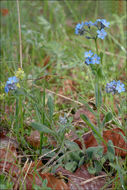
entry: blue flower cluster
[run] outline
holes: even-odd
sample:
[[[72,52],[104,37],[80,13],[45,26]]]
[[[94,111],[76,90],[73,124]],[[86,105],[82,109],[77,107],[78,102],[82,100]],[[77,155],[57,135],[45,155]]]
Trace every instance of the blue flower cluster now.
[[[7,83],[6,81],[5,90],[6,94],[7,93],[11,90],[16,90],[17,89],[17,85],[19,81],[19,79],[15,76],[11,77],[9,77]]]
[[[83,35],[85,31],[84,28],[84,24],[83,21],[80,25],[80,23],[77,24],[75,30],[75,34],[76,34],[79,35],[77,34]]]
[[[59,118],[59,122],[64,125],[68,122],[67,121],[66,114],[63,115],[65,116],[60,116]]]
[[[86,33],[90,35],[88,37],[86,34],[86,38],[89,39],[96,39],[97,37],[103,40],[107,34],[107,33],[104,28],[109,27],[110,23],[108,22],[104,19],[97,19],[94,23],[91,21],[86,22],[78,23],[75,28],[75,34],[80,35],[82,35]],[[92,35],[91,37],[91,33],[90,30],[92,26],[97,27],[98,31],[97,29],[97,35],[93,37]],[[87,26],[88,28],[85,27]]]
[[[100,62],[100,57],[96,55],[98,54],[94,54],[90,49],[87,53],[86,51],[84,57],[86,58],[85,62],[87,65],[92,64],[99,64]]]
[[[118,92],[119,93],[124,92],[125,91],[124,84],[119,81],[112,80],[114,81],[111,82],[106,84],[106,91],[107,93],[111,93],[114,94]]]
[[[91,21],[86,22],[78,23],[75,28],[75,34],[80,35],[86,35],[84,36],[88,39],[94,39],[96,44],[97,37],[103,40],[107,35],[107,31],[106,33],[105,28],[109,28],[110,23],[108,22],[104,19],[97,19],[94,23]],[[106,92],[109,93],[115,94],[116,93],[120,93],[125,91],[124,84],[119,81],[117,81],[113,80],[112,82],[108,83],[107,82],[106,88]],[[86,51],[84,56],[85,58],[85,64],[90,65],[99,64],[101,58],[96,54],[94,54],[90,49],[87,53]],[[95,29],[96,27],[97,29],[96,33],[94,32],[96,31],[91,29]],[[91,66],[92,69],[94,69],[94,66]]]

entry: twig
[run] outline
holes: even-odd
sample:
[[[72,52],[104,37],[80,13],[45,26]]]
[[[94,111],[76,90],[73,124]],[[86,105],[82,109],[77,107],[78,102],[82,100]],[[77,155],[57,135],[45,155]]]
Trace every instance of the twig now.
[[[85,184],[98,179],[100,178],[107,177],[107,174],[105,174],[103,175],[94,177],[82,182],[81,181],[81,185],[85,185]]]
[[[22,169],[22,173],[23,171],[26,167],[28,163],[29,160],[28,157]]]
[[[19,32],[19,36],[20,50],[20,66],[22,69],[22,45],[21,34],[21,30],[20,19],[20,15],[19,4],[19,0],[17,0],[17,6],[18,18]]]
[[[74,102],[82,106],[85,105],[83,104],[78,101],[72,99],[63,95],[59,94],[56,93],[50,90],[46,89],[46,92],[48,92],[56,95],[64,99],[69,100],[69,101]],[[41,89],[39,90],[43,91],[43,88],[40,87],[34,84],[35,87]]]
[[[61,148],[56,154],[56,155],[51,158],[46,164],[38,169],[36,170],[38,171],[43,170],[45,168],[55,160],[61,151]]]
[[[32,161],[31,161],[25,174],[24,178],[22,182],[21,187],[21,189],[23,185],[27,176],[27,175],[32,164]],[[24,167],[22,171],[23,173],[23,171],[25,167]],[[27,165],[26,163],[25,166]]]
[[[52,150],[47,153],[45,153],[45,154],[40,156],[39,159],[41,159],[51,153],[57,150],[59,148],[56,148]]]

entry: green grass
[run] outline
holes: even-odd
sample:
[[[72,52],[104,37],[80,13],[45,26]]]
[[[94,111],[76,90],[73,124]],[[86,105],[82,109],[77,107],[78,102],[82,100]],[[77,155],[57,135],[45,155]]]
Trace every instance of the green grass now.
[[[17,98],[17,94],[10,95],[1,101],[1,113],[3,116],[1,122],[2,123],[1,127],[7,126],[5,127],[9,129],[14,121],[13,135],[17,138],[21,146],[21,150],[28,154],[35,154],[37,159],[40,154],[39,150],[35,150],[32,148],[28,149],[29,145],[25,140],[24,135],[29,135],[33,129],[31,127],[26,121],[32,122],[33,120],[44,125],[45,127],[43,131],[41,131],[42,137],[41,141],[43,146],[48,146],[48,140],[43,135],[47,129],[46,126],[48,126],[50,131],[47,132],[54,135],[58,142],[57,147],[65,153],[68,151],[62,147],[66,141],[64,135],[69,129],[76,130],[71,121],[68,121],[69,127],[68,129],[60,127],[59,132],[56,132],[56,127],[58,124],[58,120],[60,113],[69,113],[70,109],[78,110],[79,106],[75,101],[79,101],[83,98],[86,102],[90,102],[90,98],[94,98],[94,82],[92,74],[88,68],[84,63],[84,52],[90,49],[95,52],[96,50],[93,40],[88,40],[83,36],[75,36],[75,25],[81,21],[90,20],[94,22],[97,18],[104,18],[110,22],[110,27],[108,30],[108,35],[105,40],[98,40],[99,50],[103,52],[103,63],[102,67],[106,77],[101,81],[102,87],[102,92],[105,97],[105,87],[106,83],[115,80],[121,80],[127,88],[126,77],[126,43],[127,39],[126,26],[126,1],[116,1],[112,0],[108,1],[66,1],[20,1],[20,12],[22,41],[23,61],[23,67],[26,77],[23,83],[22,89]],[[20,67],[20,58],[17,8],[16,1],[1,1],[1,9],[5,8],[9,10],[9,14],[5,16],[1,16],[1,46],[0,67],[1,73],[0,78],[0,82],[5,83],[9,77],[14,76],[15,71]],[[45,85],[47,89],[59,94],[60,88],[63,88],[65,80],[70,80],[76,83],[75,88],[72,92],[68,90],[64,95],[72,99],[72,101],[66,102],[58,101],[58,96],[51,95],[53,100],[50,99],[50,94],[41,92],[40,90]],[[119,114],[122,118],[123,122],[121,126],[117,121],[118,115],[114,115],[114,123],[116,124],[126,132],[125,127],[126,123],[124,119],[126,112],[126,96],[124,92],[120,97],[116,95],[116,98],[120,104],[120,110]],[[120,171],[123,175],[121,179],[122,182],[126,167],[120,166],[120,161],[118,160],[119,168],[115,168],[119,175]],[[65,159],[65,164],[67,167],[68,159],[75,159],[74,166],[77,162],[74,155],[70,155],[70,157]],[[48,75],[51,77],[46,82],[43,78],[39,80],[34,80]],[[44,65],[46,56],[51,57],[47,65]],[[12,105],[13,111],[8,113],[6,112]],[[107,105],[109,112],[111,104]],[[33,85],[38,85],[40,89],[37,88]],[[111,97],[110,99],[111,103],[113,100]],[[68,145],[68,149],[70,150],[70,145]],[[48,99],[50,103],[47,105]],[[116,184],[118,183],[116,179]]]

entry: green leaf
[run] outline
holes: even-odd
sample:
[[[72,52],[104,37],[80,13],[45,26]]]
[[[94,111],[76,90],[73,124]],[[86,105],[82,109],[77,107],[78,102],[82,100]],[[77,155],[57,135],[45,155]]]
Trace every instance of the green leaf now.
[[[105,140],[102,138],[101,134],[97,129],[90,121],[86,115],[82,114],[81,116],[80,114],[81,120],[82,118],[91,129],[92,129],[93,133],[97,135],[98,136],[100,140],[104,142],[104,144],[106,144]]]
[[[34,122],[29,125],[40,132],[51,134],[51,135],[56,136],[55,132],[47,127],[47,126],[44,125],[39,123]]]
[[[109,140],[107,146],[107,150],[115,156],[115,153],[114,146],[111,140]]]
[[[111,167],[112,167],[116,170],[117,170],[120,180],[123,190],[127,189],[126,188],[124,183],[124,179],[123,176],[125,175],[126,177],[126,174],[123,170],[123,169],[120,165],[118,161],[118,159],[116,156],[116,164],[113,163],[109,163]]]
[[[84,120],[89,127],[93,129],[93,130],[95,133],[97,129],[94,125],[93,123],[92,125],[92,123],[89,119],[85,114],[81,114],[80,116],[82,120]]]
[[[98,81],[95,85],[95,92],[96,106],[97,108],[101,106],[102,104],[102,98],[101,89],[98,83]]]
[[[99,160],[95,160],[94,162],[95,170],[96,168],[96,173],[98,173],[102,170],[102,166],[100,161]]]
[[[101,64],[103,60],[103,52],[100,52]]]
[[[105,121],[108,122],[112,119],[113,116],[111,112],[108,112],[105,117]]]
[[[82,166],[85,160],[85,159],[84,155],[83,157],[80,158],[82,159],[80,159],[78,164],[78,168]]]
[[[42,155],[48,154],[45,156],[51,158],[56,155],[56,153],[55,152],[51,152],[51,149],[47,149],[46,148],[42,149]]]
[[[74,161],[78,162],[79,164],[80,159],[79,152],[81,151],[75,151],[70,153],[70,158]]]
[[[116,105],[118,112],[118,114],[121,114],[121,109],[119,105],[117,103]]]
[[[104,127],[105,123],[110,121],[111,120],[113,116],[111,112],[108,112],[105,116],[102,123],[102,127]]]
[[[101,65],[97,70],[97,74],[99,78],[103,79],[104,78],[104,74],[102,70],[102,69]]]
[[[96,116],[97,116],[96,112],[91,108],[87,102],[83,99],[84,100],[80,100],[80,102],[84,104],[90,112],[94,114]],[[82,98],[82,97],[81,96],[81,98]]]
[[[67,140],[66,139],[65,144],[69,150],[74,151],[76,151],[81,150],[77,144],[77,143]]]
[[[103,146],[99,146],[95,147],[91,147],[87,148],[86,152],[88,156],[89,159],[98,158],[102,157],[103,153]]]
[[[77,163],[74,161],[70,162],[69,162],[65,164],[65,169],[70,170],[68,171],[74,172],[77,166]]]
[[[42,26],[44,31],[47,32],[50,30],[51,26],[49,22],[41,15],[42,16],[38,16],[38,23]]]
[[[109,140],[107,144],[107,155],[110,162],[113,162],[115,158],[115,151],[114,146],[111,140]]]
[[[91,174],[95,174],[96,173],[96,169],[94,167],[90,166],[89,168],[88,166],[88,172]]]
[[[48,102],[47,102],[49,110],[49,115],[51,121],[53,117],[54,108],[53,97],[50,95],[48,98]]]
[[[18,96],[23,95],[25,96],[26,94],[24,89],[22,88],[18,88],[14,91],[14,95]]]

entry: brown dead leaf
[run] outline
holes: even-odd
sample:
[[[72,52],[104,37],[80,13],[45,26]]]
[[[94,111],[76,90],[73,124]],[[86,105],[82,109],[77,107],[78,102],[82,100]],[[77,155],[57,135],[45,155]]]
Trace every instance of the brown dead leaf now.
[[[13,147],[18,148],[18,144],[16,140],[13,138],[8,137],[6,131],[2,131],[1,133],[0,131],[0,147],[3,148],[7,147],[9,142],[11,143],[9,144]]]
[[[2,114],[1,119],[2,120],[4,121],[5,120],[8,118],[9,120],[10,113],[14,113],[14,107],[11,105],[5,105],[4,110],[4,114]],[[15,106],[15,105],[14,104],[14,106]]]
[[[40,146],[40,133],[36,130],[34,131],[32,131],[30,135],[31,136],[26,136],[26,139],[30,144],[32,146],[35,148],[39,148]],[[48,137],[48,142],[54,146],[56,146],[56,142],[52,136],[46,134],[44,135]]]
[[[46,66],[49,62],[50,60],[50,56],[46,56],[43,61],[44,62],[44,66]]]
[[[65,91],[70,90],[74,90],[75,88],[74,89],[75,82],[69,79],[68,79],[64,81],[64,87]]]
[[[1,8],[0,11],[2,14],[2,16],[4,16],[8,15],[9,11],[9,10],[5,8]]]
[[[1,132],[0,135],[0,158],[1,160],[5,160],[6,158],[6,161],[13,162],[15,162],[17,158],[17,153],[16,148],[18,148],[18,144],[15,139],[10,138],[6,136],[4,132]]]
[[[42,186],[42,183],[44,179],[47,179],[47,187],[49,187],[53,189],[54,190],[69,190],[68,185],[61,179],[56,178],[53,174],[47,173],[48,174],[43,174],[39,173],[39,174],[41,178],[41,180],[37,174],[33,175],[34,174],[28,174],[26,178],[26,188],[27,190],[31,190],[33,189],[32,186],[33,182],[35,182],[33,183],[39,186]]]
[[[123,129],[117,128],[109,130],[107,130],[103,131],[103,138],[107,143],[110,139],[112,141],[115,147],[115,155],[118,155],[124,157],[127,155],[127,144],[120,133],[122,133],[124,137],[125,135],[125,133],[121,130]],[[84,143],[87,149],[89,147],[94,147],[98,146],[98,144],[92,132],[86,134],[85,133],[82,137],[84,141]],[[74,142],[75,142],[80,146],[78,147],[82,148],[82,145],[79,139],[75,139]],[[108,152],[107,151],[107,147],[103,142],[102,144],[104,148],[104,153]],[[121,150],[122,149],[124,150]]]
[[[66,170],[61,167],[58,168],[56,173],[59,175],[61,175],[61,174],[67,178],[68,180],[68,185],[70,190],[98,190],[100,189],[105,185],[106,181],[106,174],[104,172],[100,172],[102,173],[98,176],[95,176],[91,174],[89,174],[88,170],[87,172],[87,167],[84,165],[77,169],[78,170],[74,173],[70,173],[72,172]]]
[[[8,173],[13,177],[18,177],[18,176],[20,172],[20,170],[18,166],[14,163],[13,164],[10,162],[6,162],[5,169],[4,170]],[[4,161],[1,161],[0,164],[0,173],[2,173],[3,172]]]
[[[29,168],[29,164],[26,164],[24,168],[24,171],[28,171],[27,170],[30,172],[34,170],[36,170],[42,167],[43,165],[41,160],[40,160],[36,162],[32,162],[32,163]]]
[[[40,133],[36,130],[34,131],[32,131],[30,135],[31,136],[26,136],[26,140],[30,143],[30,145],[36,148],[40,147]]]
[[[17,153],[15,148],[11,146],[10,146],[7,152],[7,148],[0,149],[0,160],[5,160],[6,158],[6,161],[11,162],[15,162],[17,158]]]
[[[76,85],[75,81],[69,80],[71,79],[66,79],[65,81],[64,79],[63,87],[59,89],[59,94],[64,95],[66,95],[68,93],[69,94],[73,91],[75,91],[75,85]]]
[[[89,147],[93,147],[98,146],[98,144],[92,132],[93,131],[91,131],[87,133],[82,136],[84,143],[87,149]],[[78,144],[80,148],[82,148],[82,144],[80,140],[79,139],[75,139],[74,142]]]
[[[42,62],[38,63],[38,67],[39,65],[41,68],[42,64],[44,67],[47,66],[50,60],[50,56],[47,56],[47,55],[40,61]],[[49,68],[45,68],[48,70],[49,70]]]
[[[83,107],[84,108],[81,108],[75,113],[74,118],[74,122],[83,122],[80,116],[81,114],[85,114],[91,121],[93,123],[96,125],[96,119],[94,115],[94,114],[91,113],[87,108]]]
[[[115,154],[120,156],[125,157],[127,154],[127,144],[123,138],[122,136],[123,135],[124,137],[125,135],[125,134],[122,129],[118,128],[114,128],[116,129],[108,130],[103,132],[103,137],[106,142],[109,142],[107,141],[112,140],[113,144],[115,147]],[[103,143],[104,149],[104,153],[107,152],[107,148]],[[121,134],[119,133],[122,133],[122,135]],[[123,149],[125,150],[120,150]],[[120,148],[122,149],[119,149]]]
[[[7,162],[5,168],[5,172],[11,175],[11,178],[14,183],[14,185],[13,189],[18,190],[22,183],[22,188],[24,187],[26,187],[26,190],[34,190],[33,185],[35,185],[35,184],[41,187],[44,179],[47,179],[48,184],[46,185],[49,187],[53,189],[54,190],[69,190],[69,189],[66,183],[61,179],[56,178],[53,174],[47,173],[43,174],[34,172],[34,174],[32,170],[27,173],[27,176],[26,174],[26,170],[24,170],[22,171],[17,165]],[[0,173],[2,173],[4,162],[3,160],[1,163],[0,161]],[[25,186],[24,185],[25,183]]]
[[[69,132],[65,134],[65,136],[68,140],[73,141],[78,138],[78,136],[74,131],[70,130]]]

